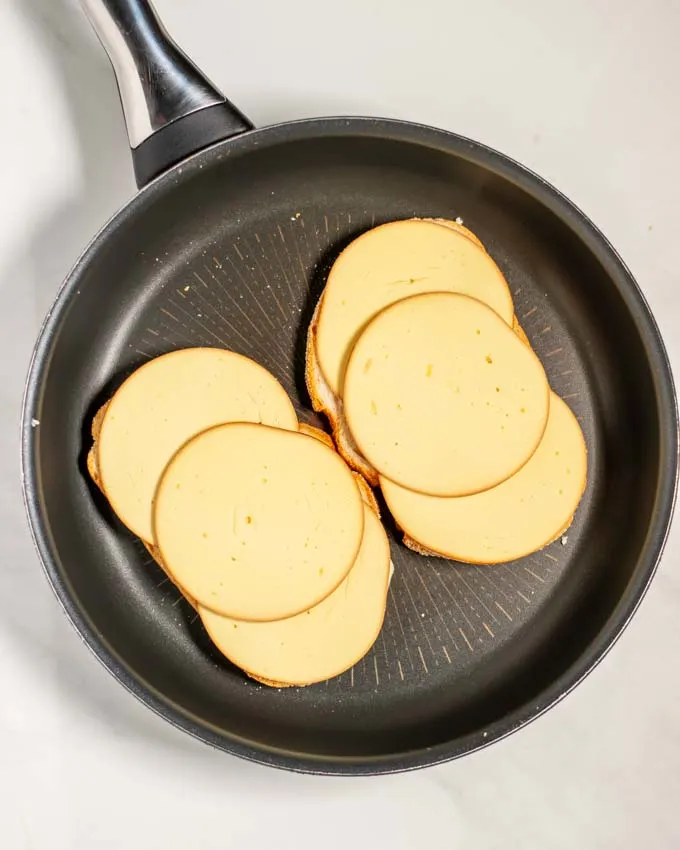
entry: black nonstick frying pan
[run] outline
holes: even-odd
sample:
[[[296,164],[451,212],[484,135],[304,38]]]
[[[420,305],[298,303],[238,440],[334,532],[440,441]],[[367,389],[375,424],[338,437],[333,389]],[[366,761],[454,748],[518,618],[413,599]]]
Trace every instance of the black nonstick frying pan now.
[[[45,571],[64,609],[89,647],[122,684],[167,720],[208,743],[255,761],[309,772],[359,774],[398,771],[452,759],[500,738],[540,715],[574,687],[601,659],[633,615],[654,573],[669,527],[675,495],[678,453],[676,400],[668,361],[657,328],[633,277],[602,234],[562,194],[515,162],[468,139],[424,126],[367,118],[309,120],[257,129],[210,85],[169,39],[145,0],[83,0],[83,4],[111,58],[120,88],[140,191],[94,238],[63,285],[42,329],[28,378],[23,419],[23,477],[29,519]],[[279,378],[293,397],[301,419],[314,422],[303,381],[305,331],[331,261],[348,240],[376,223],[415,215],[464,219],[486,245],[511,284],[518,316],[557,391],[571,406],[583,426],[589,449],[589,484],[576,521],[565,537],[531,558],[496,567],[461,566],[412,554],[393,536],[394,574],[384,629],[369,656],[335,680],[306,688],[270,689],[247,679],[214,651],[191,610],[134,538],[122,528],[89,481],[84,465],[92,415],[131,370],[160,353],[183,346],[221,345],[255,358]]]

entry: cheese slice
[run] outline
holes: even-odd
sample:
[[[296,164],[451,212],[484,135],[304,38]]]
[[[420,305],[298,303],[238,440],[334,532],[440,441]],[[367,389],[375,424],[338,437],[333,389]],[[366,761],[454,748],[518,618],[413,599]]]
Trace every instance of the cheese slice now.
[[[467,236],[455,230],[432,221],[412,219],[389,223],[370,230],[355,240],[340,254],[330,271],[324,292],[316,334],[317,355],[320,367],[333,393],[342,395],[345,368],[355,340],[365,325],[382,309],[404,298],[424,292],[447,291],[467,294],[488,304],[509,325],[513,319],[513,306],[510,291],[502,274],[490,256]]]
[[[377,638],[384,619],[390,570],[390,549],[384,529],[372,509],[364,506],[364,533],[358,556],[350,572],[336,590],[315,606],[293,617],[266,623],[245,622],[222,616],[202,606],[198,608],[203,624],[214,643],[225,656],[250,675],[274,686],[306,685],[333,677],[350,668],[368,652]]]
[[[384,479],[381,484],[389,509],[410,540],[433,552],[459,561],[489,564],[510,561],[537,551],[554,540],[569,527],[585,488],[587,472],[587,455],[585,441],[578,422],[566,403],[555,394],[551,394],[550,412],[545,433],[535,453],[515,475],[497,486],[482,493],[456,498],[435,497],[413,492]]]
[[[153,498],[161,473],[174,453],[194,435],[219,423],[238,421],[259,422],[285,429],[297,429],[298,421],[290,399],[281,385],[266,369],[248,358],[225,350],[213,348],[190,348],[176,351],[153,359],[137,370],[122,384],[105,408],[96,443],[96,465],[102,488],[117,515],[128,528],[147,542],[153,542],[151,522]]]
[[[364,514],[361,494],[352,474],[340,456],[317,439],[302,434],[254,424],[234,423],[215,427],[193,438],[172,458],[159,483],[154,509],[155,541],[164,564],[177,583],[202,605],[222,614],[244,620],[265,621],[292,616],[320,602],[345,578],[356,558],[362,539]]]
[[[493,487],[512,475],[532,456],[545,430],[549,405],[549,387],[541,362],[494,311],[475,299],[453,293],[428,293],[408,298],[388,307],[366,327],[356,343],[347,367],[344,395],[344,415],[360,451],[381,475],[411,490],[442,496],[464,495]]]

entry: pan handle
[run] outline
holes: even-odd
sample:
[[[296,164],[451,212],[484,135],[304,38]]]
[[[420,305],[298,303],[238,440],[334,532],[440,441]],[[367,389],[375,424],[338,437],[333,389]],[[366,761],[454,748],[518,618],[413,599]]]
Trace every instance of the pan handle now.
[[[114,69],[122,102],[131,150],[136,181],[140,188],[171,166],[212,143],[251,130],[253,125],[203,74],[168,35],[149,0],[79,0],[110,59]]]

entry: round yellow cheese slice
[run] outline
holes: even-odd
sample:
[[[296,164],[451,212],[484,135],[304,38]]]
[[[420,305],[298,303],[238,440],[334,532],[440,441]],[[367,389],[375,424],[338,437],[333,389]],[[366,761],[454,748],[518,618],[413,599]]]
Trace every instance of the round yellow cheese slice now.
[[[584,491],[587,471],[587,455],[585,441],[578,422],[564,401],[552,393],[546,431],[535,453],[515,475],[497,486],[482,493],[456,498],[435,497],[409,491],[385,479],[381,482],[385,499],[396,521],[410,538],[431,551],[459,561],[490,564],[514,560],[538,550],[554,540],[569,526]]]
[[[138,369],[121,385],[105,409],[96,441],[96,465],[102,488],[117,515],[130,530],[149,543],[153,542],[151,522],[153,498],[161,473],[174,453],[191,437],[216,424],[235,421],[258,422],[290,430],[298,429],[298,421],[290,399],[281,385],[266,369],[246,357],[217,348],[191,348],[180,350],[155,358]]]
[[[214,643],[227,658],[250,675],[277,685],[306,685],[333,677],[350,668],[368,652],[378,636],[384,617],[390,571],[390,556],[389,545],[384,529],[373,511],[365,505],[364,535],[357,558],[350,572],[338,588],[317,605],[293,617],[266,623],[246,622],[222,616],[199,605],[199,612],[204,625]]]
[[[494,311],[474,298],[450,293],[427,293],[400,301],[384,310],[366,327],[356,343],[347,367],[344,397],[344,411],[348,426],[362,454],[382,475],[411,490],[442,496],[464,495],[493,487],[517,471],[532,456],[545,430],[549,405],[549,387],[541,362]]]
[[[193,438],[172,458],[159,483],[154,510],[154,534],[161,557],[172,577],[187,593],[207,608],[238,619],[264,621],[290,617],[322,601],[345,578],[356,558],[362,539],[364,515],[362,497],[352,474],[340,456],[317,439],[295,432],[246,423],[235,423],[215,427]]]
[[[317,358],[323,374],[334,395],[343,396],[343,381],[347,361],[357,336],[368,322],[385,307],[407,297],[425,292],[447,291],[467,294],[488,304],[508,324],[512,324],[513,308],[511,294],[503,275],[489,255],[470,238],[454,229],[432,221],[412,219],[385,224],[366,232],[351,243],[338,257],[329,274],[323,296],[316,333]]]

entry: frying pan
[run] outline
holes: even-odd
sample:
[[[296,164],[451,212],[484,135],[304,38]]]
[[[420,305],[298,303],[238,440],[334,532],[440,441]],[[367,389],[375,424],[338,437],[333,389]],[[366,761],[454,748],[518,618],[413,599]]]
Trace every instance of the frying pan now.
[[[265,764],[318,773],[364,774],[405,770],[455,758],[503,737],[554,705],[596,665],[626,626],[649,585],[665,542],[675,498],[678,455],[676,400],[667,356],[652,316],[632,276],[607,240],[573,204],[539,177],[494,150],[448,132],[402,122],[364,118],[311,119],[256,130],[200,73],[166,34],[149,3],[138,0],[83,0],[83,5],[113,63],[123,103],[139,192],[96,236],[67,277],[42,328],[28,377],[23,416],[22,455],[25,499],[31,527],[47,578],[84,641],[124,686],[172,724],[221,749]],[[290,392],[302,421],[314,422],[303,382],[305,330],[332,260],[351,238],[379,222],[413,216],[461,218],[478,234],[509,280],[518,316],[547,371],[552,387],[568,401],[582,425],[589,449],[589,484],[574,524],[566,536],[535,556],[497,567],[461,566],[412,554],[390,529],[395,571],[384,628],[373,650],[351,670],[324,684],[278,691],[249,681],[215,651],[191,611],[141,546],[117,521],[88,479],[84,464],[92,415],[131,371],[150,358],[180,346],[221,345],[252,357],[269,369]]]

